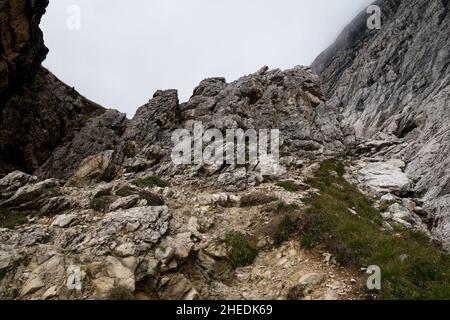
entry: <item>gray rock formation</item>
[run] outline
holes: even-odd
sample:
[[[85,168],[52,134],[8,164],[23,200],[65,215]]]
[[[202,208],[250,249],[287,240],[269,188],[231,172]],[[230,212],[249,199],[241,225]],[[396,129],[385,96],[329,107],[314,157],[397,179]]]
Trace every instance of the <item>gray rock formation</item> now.
[[[416,194],[425,200],[427,209],[434,211],[435,225],[434,234],[450,247],[450,177],[448,173],[450,169],[450,32],[449,0],[385,0],[375,2],[382,8],[382,30],[369,30],[366,26],[367,15],[363,12],[349,25],[334,44],[317,58],[312,67],[322,77],[329,104],[339,110],[343,116],[343,124],[352,126],[360,139],[371,139],[379,133],[384,133],[398,140],[395,146],[381,149],[379,154],[387,159],[399,158],[407,163],[406,173],[417,182],[415,189]]]
[[[89,157],[94,156],[106,151],[111,151],[109,158],[112,166],[123,161],[123,152],[121,146],[121,137],[126,128],[127,120],[125,115],[114,110],[108,110],[102,115],[88,121],[86,125],[78,132],[74,135],[73,139],[55,150],[49,159],[36,171],[36,175],[42,178],[46,178],[53,177],[66,180],[74,174],[85,159]],[[108,172],[103,172],[102,179],[107,180],[113,177],[114,169],[110,167]]]
[[[170,153],[173,146],[171,135],[174,129],[187,129],[192,131],[194,122],[201,122],[205,130],[211,128],[218,129],[225,135],[226,129],[279,129],[282,147],[285,151],[304,157],[313,158],[325,155],[335,154],[345,149],[346,136],[341,129],[336,112],[325,103],[320,81],[307,67],[297,67],[291,70],[269,70],[266,66],[258,72],[241,78],[229,84],[222,78],[213,78],[202,81],[196,89],[188,102],[179,104],[176,90],[158,91],[148,104],[140,108],[130,123],[124,136],[124,141],[138,149],[137,158],[126,163],[127,167],[149,166],[158,161],[159,164],[170,161]]]

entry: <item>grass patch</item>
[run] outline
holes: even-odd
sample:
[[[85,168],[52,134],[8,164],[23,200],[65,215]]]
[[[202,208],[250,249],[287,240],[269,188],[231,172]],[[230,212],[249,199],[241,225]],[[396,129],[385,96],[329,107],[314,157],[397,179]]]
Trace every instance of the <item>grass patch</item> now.
[[[268,204],[269,203],[274,202],[278,200],[278,198],[272,195],[268,195],[263,193],[255,193],[247,195],[246,195],[241,198],[240,203],[240,207],[242,208],[247,207],[251,207]]]
[[[140,199],[145,199],[147,202],[147,206],[162,206],[165,204],[163,199],[159,196],[152,193],[145,191],[143,191],[138,195],[142,198]]]
[[[133,158],[137,155],[137,151],[135,146],[134,144],[130,142],[126,142],[124,146],[124,147],[123,151],[126,158]]]
[[[295,230],[295,226],[296,222],[291,216],[287,215],[285,215],[278,224],[276,228],[276,230],[273,239],[275,246],[280,246],[286,241],[288,241]]]
[[[107,211],[110,206],[115,200],[116,199],[112,196],[98,196],[100,197],[96,197],[91,200],[90,205],[91,208],[97,211],[103,212]]]
[[[24,224],[28,222],[28,220],[24,216],[17,212],[11,211],[9,210],[4,208],[0,208],[0,228],[3,228],[12,229],[16,227]]]
[[[230,250],[231,257],[232,263],[235,268],[244,267],[249,265],[253,263],[257,256],[257,251],[255,243],[247,237],[240,233],[236,232],[228,235],[225,241]]]
[[[395,201],[388,201],[383,203],[382,203],[379,208],[379,211],[384,212],[388,210],[392,205],[396,203]]]
[[[333,159],[322,162],[314,177],[309,179],[308,184],[319,190],[319,194],[313,192],[304,202],[309,206],[304,212],[300,220],[301,245],[311,248],[319,244],[325,244],[329,251],[334,254],[341,264],[361,266],[378,265],[382,271],[382,289],[380,293],[382,299],[450,299],[450,257],[430,242],[423,234],[402,229],[397,234],[381,230],[381,226],[383,221],[378,210],[374,208],[372,203],[353,185],[346,181],[343,176],[345,172],[344,165],[340,162]],[[356,211],[358,215],[351,214],[350,208]]]
[[[133,195],[137,193],[133,188],[127,185],[123,185],[125,186],[121,186],[115,193],[117,196],[122,197],[127,197]]]
[[[117,286],[119,287],[115,287],[108,292],[107,298],[110,300],[120,301],[123,300],[133,300],[136,298],[135,297],[131,291],[126,288],[125,288],[121,286]]]
[[[304,191],[305,189],[305,188],[300,186],[294,182],[289,180],[285,180],[287,181],[281,181],[277,183],[277,186],[284,188],[286,191],[293,192]]]
[[[283,201],[278,201],[278,202],[274,204],[270,204],[263,210],[265,211],[274,213],[278,215],[283,214],[289,214],[297,212],[299,210],[299,206],[296,204],[288,204]]]
[[[169,186],[169,183],[163,180],[159,177],[155,176],[151,176],[144,178],[133,181],[133,184],[140,188],[152,187],[156,186],[159,187],[164,188]]]

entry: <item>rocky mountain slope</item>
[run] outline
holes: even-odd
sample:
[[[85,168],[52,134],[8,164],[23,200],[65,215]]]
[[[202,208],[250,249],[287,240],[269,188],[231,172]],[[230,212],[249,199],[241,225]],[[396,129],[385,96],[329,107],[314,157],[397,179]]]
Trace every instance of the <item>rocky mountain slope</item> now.
[[[322,77],[329,105],[339,110],[343,123],[354,128],[359,139],[364,140],[373,139],[378,140],[375,156],[385,160],[396,158],[406,162],[405,173],[415,181],[414,191],[417,197],[422,198],[427,208],[432,212],[433,226],[433,234],[450,247],[450,174],[450,106],[450,24],[449,1],[445,0],[408,1],[396,0],[376,1],[381,8],[382,16],[382,30],[369,30],[366,26],[367,13],[362,13],[349,25],[334,44],[318,57],[313,64],[313,70]]]
[[[312,66],[283,70],[264,68],[228,84],[224,78],[207,78],[197,86],[188,102],[180,103],[176,90],[157,91],[130,121],[118,111],[106,110],[84,98],[39,66],[45,50],[41,37],[30,36],[17,54],[29,62],[9,68],[5,84],[0,110],[0,299],[357,299],[369,297],[406,298],[449,297],[450,261],[440,248],[448,239],[446,155],[435,151],[447,147],[446,132],[448,110],[448,33],[431,33],[448,30],[448,1],[407,2],[381,0],[384,26],[381,31],[367,31],[363,13],[345,31],[335,45],[322,54]],[[213,128],[224,134],[227,129],[280,129],[280,167],[269,157],[246,163],[176,164],[172,161],[172,132],[180,128],[191,134],[200,121],[205,130]],[[41,35],[36,24],[47,4],[33,8],[35,1],[2,1],[1,23],[20,20],[31,34]],[[382,291],[374,294],[365,288],[368,266],[375,264],[387,271]],[[215,142],[196,137],[187,149],[202,141],[204,150]],[[27,69],[28,77],[15,76],[19,67]],[[2,62],[13,63],[3,55]],[[274,170],[267,176],[267,166]]]

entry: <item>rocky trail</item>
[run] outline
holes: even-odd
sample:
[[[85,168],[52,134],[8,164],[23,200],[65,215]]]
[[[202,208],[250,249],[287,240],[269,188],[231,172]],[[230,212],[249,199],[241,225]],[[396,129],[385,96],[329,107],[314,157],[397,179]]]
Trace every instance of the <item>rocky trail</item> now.
[[[129,294],[135,291],[135,298],[142,299],[162,298],[167,299],[303,299],[357,299],[362,297],[365,275],[360,271],[339,266],[330,254],[320,249],[312,251],[301,248],[299,241],[294,239],[277,246],[273,244],[273,232],[279,213],[272,212],[274,204],[282,203],[301,207],[303,197],[309,192],[303,182],[305,172],[313,170],[307,166],[289,173],[284,177],[303,187],[301,192],[288,191],[273,182],[263,183],[250,191],[236,192],[225,192],[199,184],[197,179],[178,181],[173,188],[153,186],[140,188],[125,180],[99,184],[87,188],[61,187],[65,201],[71,202],[72,209],[55,217],[42,216],[33,214],[27,217],[29,222],[12,230],[0,229],[1,244],[0,259],[2,270],[9,270],[2,278],[1,291],[3,298],[75,298],[80,292],[66,288],[71,268],[79,269],[83,298],[114,298],[114,288],[119,287]],[[257,256],[248,266],[234,268],[226,237],[237,232],[253,240]],[[47,188],[60,188],[47,182],[31,190],[28,185],[16,192],[15,197],[34,201],[38,199],[58,203]],[[242,206],[242,199],[249,196],[271,196],[264,204],[253,204]],[[141,192],[147,192],[147,201],[163,199],[165,207],[142,207],[146,200],[139,200]],[[1,180],[18,183],[35,179],[17,172]],[[102,200],[99,208],[96,199]]]

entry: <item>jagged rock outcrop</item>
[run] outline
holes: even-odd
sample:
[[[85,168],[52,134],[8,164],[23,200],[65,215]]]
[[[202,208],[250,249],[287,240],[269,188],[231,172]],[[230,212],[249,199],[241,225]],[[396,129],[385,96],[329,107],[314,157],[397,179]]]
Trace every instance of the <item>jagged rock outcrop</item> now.
[[[289,70],[270,70],[266,66],[255,73],[241,78],[229,84],[222,78],[213,78],[202,81],[196,89],[188,102],[179,104],[176,90],[158,91],[150,102],[139,109],[134,118],[129,124],[124,137],[125,143],[137,150],[137,154],[126,160],[124,166],[126,170],[145,169],[151,167],[161,174],[174,174],[179,168],[173,165],[170,155],[174,146],[171,135],[175,129],[186,129],[193,132],[195,123],[201,123],[204,130],[213,128],[221,131],[225,138],[227,129],[257,130],[266,129],[276,129],[280,130],[281,150],[283,154],[291,153],[303,158],[315,158],[342,152],[352,133],[341,129],[336,112],[326,104],[319,79],[308,68],[299,67]],[[236,185],[239,179],[242,187],[254,184],[246,180],[261,179],[250,174],[245,168],[227,167],[220,166],[212,168],[197,165],[195,171],[204,170],[209,173],[222,173],[218,182],[221,186],[231,184]]]
[[[405,172],[416,181],[415,193],[424,199],[428,210],[433,211],[434,225],[434,234],[450,249],[450,174],[450,73],[450,17],[448,0],[382,0],[375,3],[380,6],[382,14],[382,30],[369,30],[366,25],[367,14],[361,13],[345,30],[334,44],[317,58],[311,67],[322,77],[329,104],[342,112],[344,125],[353,126],[359,139],[373,139],[378,134],[389,135],[398,141],[385,148],[379,148],[379,154],[387,160],[391,158],[399,158],[407,163]]]
[[[8,94],[21,87],[27,80],[31,80],[38,70],[41,63],[45,58],[48,50],[44,44],[42,31],[39,28],[40,21],[48,4],[48,0],[33,1],[31,0],[0,0],[0,101]]]
[[[96,156],[106,151],[109,151],[109,171],[106,167],[100,176],[107,180],[113,177],[115,172],[114,165],[122,163],[124,155],[121,145],[121,137],[125,130],[128,121],[126,115],[114,110],[108,110],[103,114],[90,120],[87,123],[81,130],[74,135],[73,139],[55,150],[49,159],[36,171],[36,175],[42,178],[54,177],[59,179],[66,180],[74,174],[85,159],[92,156]]]

